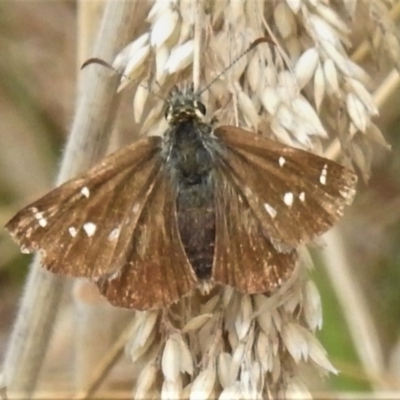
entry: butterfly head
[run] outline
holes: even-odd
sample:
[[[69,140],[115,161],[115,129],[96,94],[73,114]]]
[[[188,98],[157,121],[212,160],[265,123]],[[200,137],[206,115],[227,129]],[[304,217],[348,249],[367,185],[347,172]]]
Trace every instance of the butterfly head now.
[[[174,87],[169,96],[165,113],[166,120],[172,125],[183,121],[193,120],[198,121],[203,121],[206,113],[206,108],[203,103],[199,100],[198,94],[194,90],[192,85],[183,89],[181,89]]]

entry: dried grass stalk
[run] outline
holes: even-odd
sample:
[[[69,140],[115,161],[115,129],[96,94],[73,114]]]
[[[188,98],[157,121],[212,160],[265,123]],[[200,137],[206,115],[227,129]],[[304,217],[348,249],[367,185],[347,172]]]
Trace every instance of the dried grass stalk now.
[[[11,397],[30,398],[36,386],[39,374],[51,335],[63,291],[64,281],[61,277],[49,273],[40,268],[40,258],[36,257],[31,267],[17,319],[12,334],[5,358],[3,383]],[[115,93],[118,82],[117,77],[112,77],[105,71],[99,70],[97,74],[83,72],[82,87],[78,98],[76,114],[58,178],[56,183],[61,183],[89,166],[104,155],[108,142],[106,136],[109,131],[116,108]],[[100,57],[109,58],[114,56],[117,50],[126,44],[129,37],[134,34],[134,17],[135,3],[128,1],[110,2],[107,6],[95,51]]]

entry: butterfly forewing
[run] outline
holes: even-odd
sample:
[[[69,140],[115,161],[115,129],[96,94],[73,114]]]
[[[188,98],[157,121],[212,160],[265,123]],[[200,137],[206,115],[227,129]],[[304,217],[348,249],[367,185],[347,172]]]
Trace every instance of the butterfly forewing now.
[[[215,282],[225,285],[229,285],[244,293],[256,293],[269,292],[278,287],[289,278],[296,264],[297,255],[296,251],[292,249],[284,253],[277,251],[263,230],[263,226],[257,219],[240,187],[231,179],[222,166],[216,174],[215,203],[216,225],[216,234],[215,255],[212,276]]]
[[[118,270],[123,264],[129,248],[131,239],[131,226],[137,222],[143,207],[154,186],[154,180],[157,173],[160,169],[160,163],[158,158],[153,156],[150,160],[147,160],[140,164],[140,174],[134,169],[130,168],[106,183],[109,187],[98,192],[94,190],[93,200],[82,209],[73,228],[76,232],[75,237],[71,241],[71,226],[61,239],[64,246],[63,252],[58,252],[58,258],[51,264],[46,263],[48,268],[55,272],[69,273],[76,275],[79,270],[79,275],[95,277]],[[50,236],[44,244],[50,246],[53,239]]]
[[[161,167],[157,155],[159,151],[160,138],[149,137],[108,156],[99,164],[81,177],[70,181],[53,190],[39,200],[20,211],[6,226],[20,246],[28,252],[41,249],[43,265],[50,270],[76,276],[98,276],[115,270],[117,264],[110,261],[118,255],[115,250],[121,240],[125,228],[124,221],[131,216],[131,203],[144,203],[148,194],[143,189],[154,176],[154,172]],[[122,193],[129,193],[129,196],[121,196]],[[137,174],[138,167],[142,173]]]
[[[241,190],[258,220],[262,223],[266,234],[270,237],[275,247],[280,251],[287,251],[291,248],[313,239],[327,230],[342,216],[344,206],[352,201],[355,192],[354,188],[356,181],[355,174],[336,163],[308,152],[286,146],[238,128],[230,127],[222,127],[215,130],[215,134],[228,147],[221,152],[221,161],[225,166],[226,172]]]
[[[165,172],[161,171],[154,184],[154,189],[147,200],[137,223],[132,223],[132,231],[131,242],[125,265],[111,276],[102,277],[98,282],[101,293],[114,305],[127,308],[144,309],[165,307],[178,300],[196,287],[197,279],[185,253],[178,231],[175,193],[168,177],[162,176]]]

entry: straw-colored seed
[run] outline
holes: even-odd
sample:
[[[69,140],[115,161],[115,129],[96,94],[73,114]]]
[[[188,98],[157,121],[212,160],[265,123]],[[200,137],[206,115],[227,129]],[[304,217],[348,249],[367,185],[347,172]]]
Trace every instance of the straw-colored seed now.
[[[164,69],[167,74],[172,74],[180,71],[187,67],[191,62],[193,58],[194,44],[193,40],[189,40],[184,44],[174,48],[171,53],[165,65]]]
[[[156,380],[157,370],[156,366],[153,364],[149,364],[143,369],[138,378],[138,382],[135,393],[134,398],[136,400],[143,400],[152,397],[148,394],[152,393],[155,389],[154,385]]]
[[[150,41],[151,45],[157,48],[164,44],[169,38],[175,30],[179,20],[179,14],[171,9],[167,9],[164,13],[160,14],[158,20],[154,24],[151,32],[151,36]]]
[[[241,340],[246,336],[250,327],[252,320],[251,315],[253,310],[250,297],[249,295],[243,295],[241,299],[240,309],[240,313],[237,318],[235,322],[235,326],[237,334],[238,339]]]
[[[113,67],[119,70],[126,67],[130,59],[135,56],[136,52],[140,49],[144,47],[149,43],[150,33],[146,32],[124,48],[115,58],[112,64]]]
[[[323,69],[321,65],[318,65],[314,75],[314,97],[317,111],[319,111],[321,107],[321,105],[325,95],[325,81]]]
[[[170,54],[170,50],[166,44],[163,45],[158,47],[156,53],[155,57],[156,65],[156,76],[157,82],[161,85],[163,84],[167,76],[167,74],[165,68],[168,59]]]
[[[303,328],[297,324],[293,323],[288,323],[283,326],[282,337],[283,340],[287,349],[292,356],[295,361],[299,362],[302,358],[307,359],[308,355],[308,345],[306,340],[303,334]]]
[[[260,119],[257,111],[254,105],[254,103],[243,91],[239,91],[238,98],[239,106],[244,116],[247,123],[251,126],[257,129],[259,122]]]
[[[193,318],[189,321],[186,324],[182,329],[182,333],[187,333],[191,331],[195,331],[199,329],[212,317],[212,316],[213,315],[211,313],[203,314],[197,316]]]
[[[291,377],[285,390],[284,391],[283,398],[290,400],[312,400],[313,398],[312,394],[309,391],[306,386],[301,380],[296,377]]]
[[[133,111],[134,119],[136,123],[139,123],[142,117],[146,101],[149,95],[149,91],[145,83],[141,83],[143,84],[137,86],[136,92],[134,97],[133,106]]]
[[[349,93],[346,99],[347,110],[351,119],[354,124],[361,132],[365,132],[368,123],[368,119],[367,115],[366,110],[363,104],[355,94]]]
[[[229,386],[234,382],[230,380],[231,378],[229,375],[231,363],[232,363],[232,355],[226,352],[223,352],[219,354],[218,359],[218,376],[220,383],[223,388],[225,388]]]
[[[243,395],[240,386],[240,382],[236,381],[230,386],[224,389],[219,397],[219,400],[239,400],[243,399]]]
[[[229,382],[233,381],[237,379],[240,368],[241,363],[243,358],[246,346],[244,342],[239,342],[238,346],[235,348],[233,353],[231,367],[230,365],[229,378]]]
[[[318,116],[313,108],[310,104],[303,96],[298,96],[292,103],[292,107],[295,113],[299,117],[303,116],[303,121],[307,123],[310,127],[310,134],[312,135],[314,134],[323,137],[327,137],[327,133],[322,124]]]
[[[313,47],[305,51],[298,60],[295,66],[294,70],[298,83],[299,89],[302,89],[311,79],[318,65],[319,61],[319,54],[317,50]]]
[[[372,95],[368,92],[363,84],[357,80],[355,79],[348,78],[347,80],[346,78],[346,83],[350,86],[359,99],[363,104],[366,108],[370,116],[378,115],[379,113],[378,109],[374,102]]]
[[[350,34],[350,30],[346,24],[338,15],[333,9],[326,6],[321,3],[320,2],[316,8],[316,9],[318,13],[323,19],[325,21],[333,27],[335,28],[343,34],[347,34],[346,35]]]
[[[187,343],[183,338],[181,335],[177,335],[176,339],[179,347],[181,364],[180,367],[180,371],[188,374],[192,376],[193,374],[194,369],[193,364],[194,364],[191,352]]]
[[[212,393],[216,378],[216,372],[214,367],[210,366],[206,369],[202,370],[198,376],[195,379],[191,388],[190,395],[190,400],[208,399],[211,394]]]
[[[147,338],[145,342],[146,343],[140,344],[139,341],[134,339],[130,345],[128,346],[127,351],[131,358],[131,361],[134,362],[147,353],[155,341],[157,334],[157,330],[153,329],[150,334]]]
[[[327,89],[329,93],[335,94],[339,94],[340,92],[337,70],[334,61],[331,59],[329,59],[324,62],[323,66],[325,81],[327,85]]]
[[[145,61],[150,53],[150,45],[146,45],[134,51],[136,53],[132,55],[124,71],[124,75],[122,76],[120,84],[117,91],[120,91],[134,80],[135,80],[139,77]]]
[[[338,373],[337,369],[331,364],[327,357],[327,352],[312,333],[304,329],[303,334],[306,339],[307,343],[308,353],[309,356],[315,363],[323,368],[323,370],[328,371],[334,374]]]
[[[276,22],[278,30],[283,38],[285,39],[294,34],[296,27],[296,22],[293,14],[287,6],[285,2],[279,2],[276,6],[274,12],[274,18]]]
[[[159,313],[158,311],[152,311],[150,312],[145,312],[145,314],[143,317],[143,322],[140,327],[139,331],[137,334],[136,338],[139,344],[139,345],[143,346],[154,329],[155,324],[156,324]]]
[[[179,378],[173,381],[167,380],[167,379],[163,382],[161,390],[161,400],[165,400],[182,399],[182,380]]]
[[[321,299],[317,288],[315,284],[311,281],[306,283],[304,294],[305,294],[304,299],[303,308],[304,306],[304,315],[308,325],[313,331],[322,328],[322,312]]]
[[[171,381],[175,381],[179,375],[181,368],[181,354],[180,347],[177,340],[177,335],[175,334],[170,336],[166,342],[162,356],[162,372],[166,379]]]

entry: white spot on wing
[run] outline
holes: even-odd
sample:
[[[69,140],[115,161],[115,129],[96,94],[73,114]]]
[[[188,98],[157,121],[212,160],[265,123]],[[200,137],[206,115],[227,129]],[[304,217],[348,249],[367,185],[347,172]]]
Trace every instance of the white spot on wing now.
[[[271,206],[267,203],[265,203],[264,206],[268,214],[273,218],[275,218],[277,214],[277,211]]]
[[[289,192],[285,193],[285,194],[283,198],[284,203],[289,207],[291,207],[293,203],[294,197],[292,192]]]
[[[118,278],[120,274],[120,270],[115,271],[112,275],[111,275],[107,277],[107,280],[110,281],[114,280]]]
[[[111,242],[112,241],[116,240],[119,236],[120,232],[120,228],[115,228],[117,229],[112,230],[109,235],[108,238]]]
[[[322,170],[320,175],[319,180],[322,185],[326,185],[327,179],[327,166],[328,168],[327,164],[325,164]]]
[[[299,195],[299,198],[301,202],[304,202],[305,200],[305,192],[301,192]]]
[[[40,218],[38,221],[39,225],[42,227],[46,227],[47,225],[47,220],[43,218]]]
[[[283,167],[286,161],[284,157],[280,156],[278,161],[281,168],[282,167]]]
[[[140,207],[139,203],[135,203],[132,208],[132,211],[135,215],[139,210]]]
[[[20,249],[21,253],[26,254],[32,253],[31,252],[31,251],[25,247],[23,246],[22,245]]]
[[[246,185],[244,188],[244,192],[246,196],[247,197],[251,196],[253,193],[251,189]]]
[[[83,228],[87,235],[89,237],[93,236],[97,228],[95,224],[91,222],[90,222],[83,224]]]
[[[81,193],[84,197],[89,198],[90,194],[90,192],[88,188],[88,186],[87,188],[86,186],[82,188],[80,192],[81,192]]]
[[[339,192],[344,199],[352,199],[356,191],[352,188],[348,188],[350,189],[343,190],[339,190]]]
[[[37,208],[35,207],[33,207],[32,210],[34,213],[34,217],[38,222],[41,227],[46,227],[48,223],[46,219],[42,216],[44,216],[44,213],[43,212],[39,212]]]
[[[38,220],[43,219],[43,212],[37,212],[34,214],[34,218]]]
[[[75,227],[72,226],[68,228],[68,231],[71,237],[75,237],[77,235],[77,231]]]

